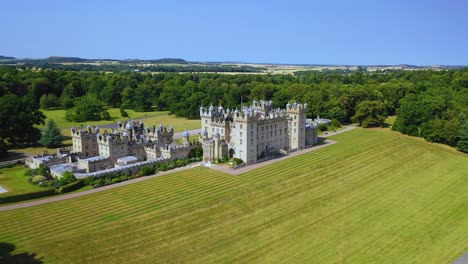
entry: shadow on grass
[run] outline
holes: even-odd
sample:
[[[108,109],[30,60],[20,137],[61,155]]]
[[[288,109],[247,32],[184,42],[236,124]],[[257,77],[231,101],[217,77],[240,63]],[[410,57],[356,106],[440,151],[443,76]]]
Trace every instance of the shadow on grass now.
[[[14,152],[8,151],[6,155],[1,157],[0,158],[0,162],[10,161],[20,159],[26,158],[27,156],[20,152]]]
[[[36,264],[43,263],[43,258],[38,258],[37,255],[38,254],[25,252],[24,253],[12,254],[16,247],[15,246],[15,245],[8,243],[0,243],[0,263],[25,263],[29,264],[32,263]]]

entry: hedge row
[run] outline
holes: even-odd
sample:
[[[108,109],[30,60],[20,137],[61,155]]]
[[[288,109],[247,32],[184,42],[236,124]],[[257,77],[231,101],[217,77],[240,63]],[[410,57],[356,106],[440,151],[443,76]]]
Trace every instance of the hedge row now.
[[[0,204],[19,202],[27,200],[35,199],[44,197],[51,196],[62,193],[70,192],[78,189],[84,186],[84,184],[82,180],[77,180],[79,181],[76,181],[61,187],[58,189],[48,189],[40,191],[28,193],[9,196],[4,197],[0,197]]]

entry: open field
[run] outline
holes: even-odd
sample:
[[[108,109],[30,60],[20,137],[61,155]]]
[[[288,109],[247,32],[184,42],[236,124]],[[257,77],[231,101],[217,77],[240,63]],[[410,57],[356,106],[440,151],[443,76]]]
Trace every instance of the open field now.
[[[16,166],[18,167],[0,169],[0,185],[9,191],[0,195],[0,197],[5,196],[20,194],[32,192],[37,191],[43,190],[45,189],[35,185],[28,182],[28,177],[24,176],[26,169],[21,166]]]
[[[173,126],[176,131],[182,131],[185,129],[195,129],[201,127],[200,120],[190,120],[183,118],[179,118],[169,114],[168,111],[138,112],[131,110],[126,110],[132,119],[142,119],[146,126],[159,126],[159,124],[163,124],[165,126]],[[112,108],[108,110],[112,120],[91,121],[80,123],[70,122],[64,119],[66,110],[42,110],[46,116],[46,122],[53,118],[57,125],[65,136],[64,146],[72,146],[72,141],[70,135],[70,128],[73,126],[77,127],[81,125],[86,126],[86,125],[99,126],[111,124],[115,124],[119,121],[129,120],[120,116],[120,110],[117,108]],[[39,154],[46,150],[52,152],[56,150],[38,146],[31,147],[14,149],[15,152],[22,152],[26,153]],[[105,129],[111,130],[111,128],[102,128]],[[43,124],[41,128],[45,127]]]
[[[239,176],[232,176],[201,167],[70,200],[0,213],[0,242],[13,244],[16,248],[15,254],[23,252],[34,253],[52,263],[151,262],[176,262],[217,263],[222,262],[303,263],[312,261],[318,263],[451,263],[468,249],[468,213],[466,206],[468,199],[468,157],[450,148],[409,137],[384,129],[367,130],[356,129],[330,138],[340,143],[261,168]]]
[[[189,129],[200,128],[200,120],[190,120],[183,118],[179,118],[172,115],[169,115],[168,111],[139,112],[131,110],[126,110],[129,115],[129,118],[121,117],[120,112],[118,108],[110,108],[108,111],[110,115],[112,120],[90,121],[85,122],[81,123],[70,122],[65,119],[65,114],[66,110],[42,110],[46,116],[46,122],[51,119],[52,119],[56,122],[58,127],[68,129],[74,126],[76,127],[82,125],[93,125],[91,126],[100,125],[111,124],[115,123],[119,121],[124,121],[130,119],[143,119],[143,120],[147,126],[155,125],[157,126],[161,123],[166,126],[172,125],[176,131],[181,131],[185,129],[185,128]]]

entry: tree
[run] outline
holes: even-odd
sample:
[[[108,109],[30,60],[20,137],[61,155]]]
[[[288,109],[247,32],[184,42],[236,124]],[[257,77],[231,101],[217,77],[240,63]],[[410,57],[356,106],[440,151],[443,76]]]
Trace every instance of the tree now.
[[[75,106],[66,112],[66,119],[69,121],[79,122],[88,121],[92,121],[105,120],[110,119],[109,113],[105,110],[104,106],[101,101],[100,101],[93,95],[86,95],[75,99]]]
[[[53,120],[50,120],[47,124],[43,134],[39,142],[42,145],[48,148],[52,148],[59,147],[64,139],[63,135],[61,131]]]
[[[39,111],[39,106],[34,102],[30,96],[25,96],[21,97],[13,94],[8,94],[0,98],[0,123],[2,127],[0,130],[0,154],[5,154],[6,150],[19,145],[32,144],[36,143],[41,134],[39,129],[34,126],[36,125],[43,124],[45,117],[41,111]]]
[[[58,106],[58,102],[57,97],[55,94],[45,94],[41,96],[40,101],[40,107],[43,109],[49,109]]]
[[[352,118],[353,122],[358,122],[364,127],[373,126],[371,125],[379,126],[383,126],[385,123],[385,105],[380,101],[374,101],[364,100],[357,105],[356,113]]]
[[[457,149],[465,153],[468,153],[468,119],[464,121],[461,127],[459,134],[459,139],[457,145]]]

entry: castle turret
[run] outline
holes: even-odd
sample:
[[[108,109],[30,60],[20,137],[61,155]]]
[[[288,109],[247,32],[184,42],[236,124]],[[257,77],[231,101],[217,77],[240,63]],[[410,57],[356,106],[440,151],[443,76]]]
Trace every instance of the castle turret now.
[[[305,148],[305,136],[306,122],[307,104],[303,104],[297,103],[292,104],[288,103],[287,106],[286,111],[289,116],[290,150],[300,150]]]
[[[182,141],[184,145],[190,145],[190,135],[188,131],[186,129],[183,133]]]

